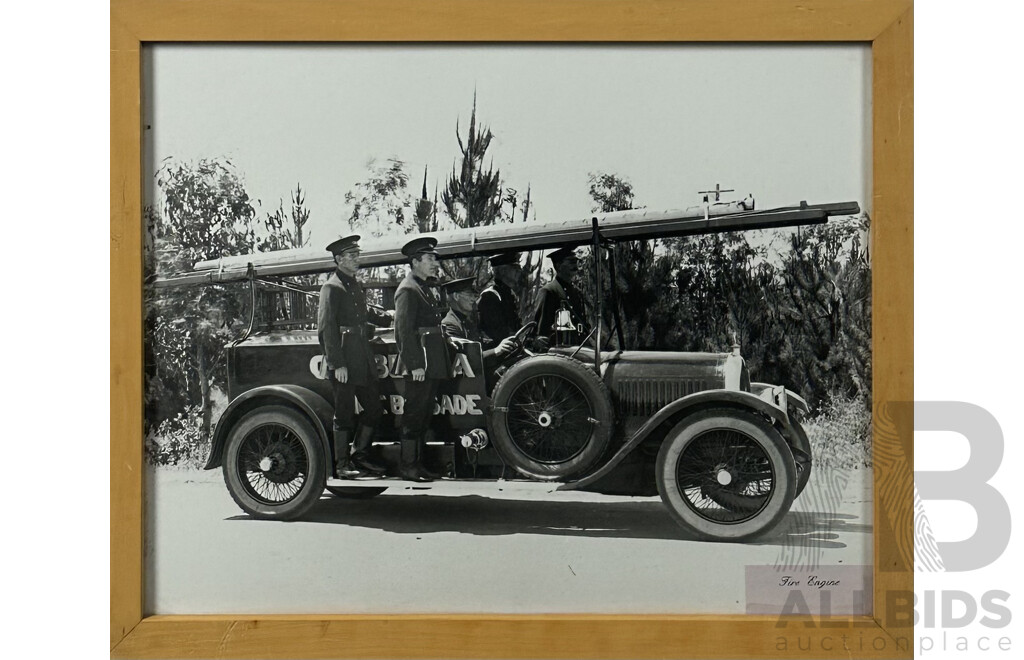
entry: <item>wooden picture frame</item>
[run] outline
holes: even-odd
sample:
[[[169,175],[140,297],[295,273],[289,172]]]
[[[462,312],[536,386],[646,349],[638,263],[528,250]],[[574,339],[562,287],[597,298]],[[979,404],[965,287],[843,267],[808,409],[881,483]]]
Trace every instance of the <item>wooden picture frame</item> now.
[[[876,410],[913,400],[913,14],[909,0],[446,0],[111,0],[111,580],[110,641],[112,657],[475,658],[833,657],[911,657],[913,641],[913,622],[904,600],[902,610],[892,604],[912,593],[912,443],[900,442],[900,434],[874,432],[874,615],[828,619],[793,616],[780,627],[779,617],[692,615],[458,615],[144,616],[143,416],[141,46],[148,42],[244,41],[503,42],[870,42],[873,65],[873,394]],[[788,630],[814,649],[777,648],[776,638]],[[890,639],[881,650],[863,639]],[[847,649],[838,636],[851,638]]]

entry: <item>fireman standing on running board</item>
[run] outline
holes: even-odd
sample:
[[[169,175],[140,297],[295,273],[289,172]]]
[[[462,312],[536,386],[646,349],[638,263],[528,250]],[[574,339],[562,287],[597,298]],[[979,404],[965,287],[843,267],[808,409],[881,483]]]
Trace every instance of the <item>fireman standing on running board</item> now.
[[[326,364],[326,374],[331,383],[334,402],[333,437],[336,477],[343,478],[383,475],[384,467],[371,460],[370,449],[382,412],[377,371],[370,342],[374,325],[389,327],[391,320],[387,314],[367,304],[364,290],[355,277],[359,267],[359,235],[350,235],[333,242],[326,247],[334,256],[336,270],[321,288],[317,320],[319,341]],[[356,397],[362,409],[356,429]],[[354,450],[350,454],[350,442]]]
[[[438,241],[431,237],[419,237],[403,245],[402,252],[409,260],[410,270],[396,290],[395,331],[399,357],[407,373],[404,380],[404,405],[401,423],[400,477],[419,482],[431,481],[440,477],[424,466],[425,434],[433,418],[435,400],[440,381],[450,377],[450,365],[447,344],[441,328],[443,306],[430,284],[438,274],[438,254],[434,249]]]

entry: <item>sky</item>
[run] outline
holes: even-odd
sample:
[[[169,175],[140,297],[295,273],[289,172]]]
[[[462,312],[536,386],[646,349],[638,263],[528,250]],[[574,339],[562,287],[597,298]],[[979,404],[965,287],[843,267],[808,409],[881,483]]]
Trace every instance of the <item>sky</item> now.
[[[506,185],[524,194],[529,185],[537,221],[583,218],[591,212],[588,173],[613,172],[633,184],[636,204],[661,211],[699,204],[699,192],[719,184],[737,199],[753,194],[760,209],[806,201],[813,203],[855,201],[870,212],[870,49],[859,44],[787,45],[227,45],[159,44],[147,47],[143,72],[147,197],[153,202],[152,173],[166,157],[185,161],[226,156],[239,170],[251,197],[260,200],[259,217],[273,211],[301,183],[311,215],[307,231],[315,245],[347,232],[345,194],[367,178],[369,162],[397,158],[407,162],[411,192],[418,195],[426,167],[428,191],[443,187],[458,154],[456,124],[465,135],[475,93],[478,119],[495,133],[488,152]]]

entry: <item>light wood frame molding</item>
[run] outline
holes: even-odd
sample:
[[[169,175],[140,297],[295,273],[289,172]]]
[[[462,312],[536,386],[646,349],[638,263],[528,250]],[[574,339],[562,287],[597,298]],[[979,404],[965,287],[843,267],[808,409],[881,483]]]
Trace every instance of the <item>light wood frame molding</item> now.
[[[797,616],[780,629],[776,617],[693,615],[344,615],[144,616],[143,393],[141,47],[148,42],[330,42],[334,41],[393,42],[870,42],[873,65],[873,213],[872,217],[874,396],[876,409],[913,400],[913,8],[906,0],[111,0],[111,394],[111,577],[110,642],[112,658],[200,658],[566,658],[913,657],[913,625],[909,616],[894,616],[887,603],[912,592],[912,444],[875,429],[874,615],[826,621]],[[891,640],[883,648],[843,648],[839,634]],[[784,634],[810,639],[814,650],[777,650],[775,639]],[[880,490],[883,483],[895,484],[894,495]],[[878,460],[883,455],[899,455],[901,460]]]

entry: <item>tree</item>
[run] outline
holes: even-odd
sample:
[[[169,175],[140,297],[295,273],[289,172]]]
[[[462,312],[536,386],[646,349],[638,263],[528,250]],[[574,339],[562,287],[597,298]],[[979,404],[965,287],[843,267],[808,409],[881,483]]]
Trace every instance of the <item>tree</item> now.
[[[634,196],[632,184],[627,180],[616,175],[602,172],[590,172],[588,175],[589,193],[595,204],[591,209],[592,211],[607,213],[633,209]]]
[[[369,173],[365,180],[356,184],[345,196],[345,202],[353,205],[347,221],[351,230],[377,238],[389,234],[407,234],[419,231],[432,231],[437,229],[437,218],[432,205],[423,198],[414,202],[408,190],[409,177],[405,170],[406,162],[394,156],[379,166],[374,158],[367,163]],[[402,267],[396,266],[361,269],[358,277],[365,282],[374,281],[398,281]],[[376,304],[390,304],[380,289],[372,287],[367,291],[370,301]],[[426,170],[423,188],[424,198],[426,193]]]
[[[422,186],[421,197],[416,202],[414,220],[416,228],[419,233],[430,233],[438,230],[437,205],[437,193],[435,188],[434,200],[432,203],[427,196],[427,168],[425,165],[424,170],[424,177]]]
[[[543,269],[543,251],[531,251],[526,253],[523,263],[522,261],[524,286],[519,301],[519,318],[528,320],[532,319],[535,313],[539,291],[543,283],[541,277]],[[529,222],[531,210],[534,214],[534,221],[537,217],[532,205],[531,194],[531,187],[528,185],[525,197],[522,202],[520,207],[522,222]],[[513,194],[509,196],[512,208],[508,222],[515,222],[516,199],[514,190],[510,189]]]
[[[485,154],[494,136],[489,128],[483,125],[478,126],[476,119],[476,96],[474,92],[472,112],[466,140],[462,139],[457,121],[456,133],[462,160],[457,160],[441,197],[443,205],[455,225],[462,228],[493,225],[499,217],[501,202],[501,187],[500,171],[494,170],[491,164],[484,170]]]
[[[348,220],[349,227],[354,231],[365,232],[374,237],[379,237],[392,233],[409,233],[416,230],[415,213],[411,196],[408,191],[409,177],[405,170],[405,162],[397,158],[389,158],[384,165],[379,165],[372,158],[367,164],[369,174],[366,180],[355,184],[355,188],[345,194],[345,203],[353,205]]]
[[[212,417],[211,385],[223,377],[223,346],[237,336],[243,319],[248,319],[239,296],[220,285],[147,290],[147,355],[152,359],[147,365],[147,408],[152,414],[148,420],[154,424],[169,416],[180,402],[202,406],[204,436],[209,437]],[[190,269],[197,261],[252,252],[256,244],[253,222],[256,212],[239,175],[229,160],[207,159],[186,163],[167,159],[155,175],[162,201],[158,211],[152,208],[146,213],[147,233],[152,243],[151,273],[166,274]]]
[[[291,206],[290,214],[286,214],[282,201],[279,202],[279,207],[272,213],[268,213],[264,221],[267,233],[257,239],[257,249],[264,252],[303,247],[308,243],[309,237],[304,234],[304,228],[308,221],[310,213],[304,204],[305,197],[300,184],[296,184],[296,189],[290,194]]]
[[[471,117],[466,140],[461,137],[458,121],[456,125],[456,133],[462,160],[457,159],[447,183],[441,195],[441,201],[449,217],[456,226],[462,228],[488,226],[501,219],[502,191],[500,173],[489,164],[485,170],[484,163],[486,152],[494,136],[488,127],[476,123],[476,96],[474,92]],[[442,265],[449,277],[474,276],[480,278],[484,270],[484,260],[479,258],[445,260]]]
[[[801,393],[815,408],[837,395],[846,400],[860,397],[870,406],[870,267],[860,242],[868,221],[833,219],[828,223],[788,234],[785,247],[776,258],[770,255],[767,245],[750,232],[735,232],[666,240],[666,249],[678,260],[674,273],[674,323],[666,329],[665,340],[677,350],[725,351],[736,337],[750,371],[761,381],[783,384]]]
[[[861,237],[868,231],[869,219],[863,216],[810,227],[791,237],[791,249],[782,262],[783,285],[780,301],[788,325],[787,344],[795,366],[794,379],[815,404],[837,393],[850,397],[863,397],[870,411],[871,363],[871,274],[867,252],[861,246]]]
[[[725,351],[737,340],[747,357],[751,338],[759,333],[764,321],[765,296],[774,286],[774,269],[766,260],[766,247],[752,245],[746,232],[730,232],[665,240],[666,249],[677,259],[674,273],[679,340],[685,350],[706,351]],[[758,360],[754,357],[747,362]]]
[[[606,273],[604,308],[609,309],[617,301],[626,346],[632,348],[667,348],[663,343],[666,331],[673,326],[674,309],[665,302],[672,283],[673,260],[658,253],[658,241],[625,241],[614,245],[613,252],[615,275],[615,297],[610,296],[610,272]],[[604,213],[635,209],[633,186],[627,179],[616,174],[592,171],[588,177],[590,195],[594,203],[590,211]],[[593,261],[588,257],[583,263],[583,268],[593,268]]]
[[[255,243],[255,235],[252,224],[256,211],[239,175],[229,160],[202,159],[195,163],[181,163],[168,158],[156,174],[157,185],[162,197],[162,225],[155,235],[171,241],[183,251],[178,256],[190,266],[197,261],[251,252]],[[177,263],[164,262],[169,267]]]
[[[290,195],[291,205],[290,213],[286,213],[282,200],[274,213],[268,213],[264,219],[264,231],[257,235],[257,251],[265,252],[306,247],[310,237],[304,234],[304,229],[309,219],[310,213],[305,206],[305,196],[299,183]],[[273,292],[261,291],[261,302],[256,306],[260,314],[259,320],[264,322],[278,320],[310,319],[315,318],[317,300],[296,290],[288,291],[278,291]],[[306,275],[291,278],[290,283],[296,288],[316,289],[317,275]]]

